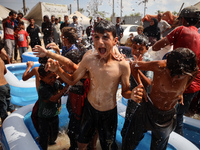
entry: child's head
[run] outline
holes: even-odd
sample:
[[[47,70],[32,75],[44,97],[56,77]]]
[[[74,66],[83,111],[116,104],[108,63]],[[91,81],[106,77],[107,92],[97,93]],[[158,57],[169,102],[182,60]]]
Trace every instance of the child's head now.
[[[72,50],[68,52],[65,54],[65,57],[69,58],[73,63],[77,64],[81,61],[83,56],[85,53],[83,51],[77,50]]]
[[[102,20],[100,21],[96,24],[94,28],[94,32],[104,34],[106,32],[111,32],[113,36],[114,39],[116,36],[116,29],[115,25],[111,22],[106,20]]]
[[[56,77],[56,74],[50,71],[45,71],[45,64],[41,64],[38,69],[38,72],[40,76],[41,80],[47,84],[52,85],[55,83],[57,75]]]
[[[143,56],[145,52],[146,53],[148,51],[149,45],[149,41],[147,36],[140,34],[142,35],[136,35],[134,38],[132,44],[133,42],[131,49],[132,47],[132,54],[136,56],[136,57],[140,57],[138,56],[141,55]]]
[[[50,57],[44,56],[46,57],[39,57],[39,59],[38,60],[40,64],[46,64],[49,58]]]
[[[75,44],[77,39],[78,39],[78,37],[77,30],[75,28],[71,27],[64,27],[62,30],[62,35],[64,46],[66,43],[65,39],[67,39],[70,44]]]
[[[21,29],[24,29],[24,22],[22,21],[18,23],[18,27]]]
[[[168,54],[166,58],[167,58],[167,67],[170,71],[171,78],[177,75],[179,76],[182,75],[187,75],[185,74],[191,75],[191,73],[198,70],[197,62],[197,58],[195,53],[191,50],[187,48],[177,48]]]
[[[196,25],[199,21],[200,17],[200,11],[197,7],[193,6],[189,6],[191,7],[187,7],[182,10],[180,14],[178,19],[181,20],[181,23],[186,26]],[[184,18],[184,20],[188,23],[184,23],[183,19],[182,18]]]
[[[138,35],[142,34],[144,29],[144,27],[143,26],[139,26],[138,25],[137,30]]]
[[[118,40],[117,41],[116,32],[116,28],[114,24],[110,22],[105,20],[102,20],[96,24],[94,28],[94,43],[95,49],[96,49],[98,53],[101,58],[105,58],[107,59],[110,55],[113,48],[116,44]]]

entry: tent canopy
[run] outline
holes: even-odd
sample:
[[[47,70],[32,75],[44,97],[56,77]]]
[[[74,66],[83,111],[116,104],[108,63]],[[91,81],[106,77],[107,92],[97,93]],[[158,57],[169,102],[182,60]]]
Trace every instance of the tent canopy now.
[[[43,17],[45,15],[49,15],[47,16],[51,17],[51,15],[55,15],[56,19],[57,18],[59,17],[64,18],[64,15],[68,15],[68,9],[67,5],[57,4],[42,2],[38,2],[30,11],[26,16],[23,16],[27,19],[33,18],[35,21],[37,25],[38,23],[39,27],[42,23]]]
[[[72,17],[75,16],[77,16],[78,20],[78,23],[79,21],[81,25],[82,24],[84,30],[86,30],[87,26],[91,25],[90,24],[89,22],[90,20],[91,19],[82,14],[78,11],[75,11],[75,12],[69,15],[69,20],[71,24],[73,21]]]
[[[7,17],[8,17],[10,10],[1,5],[0,6],[0,17],[3,19]]]

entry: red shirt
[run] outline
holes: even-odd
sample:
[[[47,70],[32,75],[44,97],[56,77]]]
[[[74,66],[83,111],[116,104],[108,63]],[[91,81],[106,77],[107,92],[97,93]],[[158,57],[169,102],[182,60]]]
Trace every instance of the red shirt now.
[[[180,26],[175,29],[170,33],[167,36],[167,38],[172,45],[173,43],[173,49],[175,49],[181,47],[188,48],[192,50],[196,55],[197,57],[197,62],[200,69],[200,66],[200,34],[198,33],[198,29],[194,26],[184,27],[186,26]],[[186,90],[185,93],[194,93],[200,90],[200,70],[199,71],[197,75],[197,76],[191,84]]]
[[[14,40],[15,39],[14,36],[14,22],[10,20],[8,20],[3,24],[4,34],[4,39],[9,39]]]
[[[18,31],[18,35],[17,33],[18,39],[18,46],[21,47],[27,47],[28,43],[27,45],[27,40],[26,39],[28,35],[29,37],[29,35],[25,30],[22,30]]]

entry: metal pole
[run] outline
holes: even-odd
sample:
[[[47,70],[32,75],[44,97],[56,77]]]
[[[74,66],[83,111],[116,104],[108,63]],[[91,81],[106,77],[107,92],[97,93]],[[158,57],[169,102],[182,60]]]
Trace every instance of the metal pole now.
[[[77,0],[77,11],[79,11],[79,0]]]
[[[146,0],[144,2],[144,17],[146,13]]]
[[[25,0],[23,0],[23,7],[24,15],[26,15],[26,11]]]
[[[122,19],[122,13],[123,9],[122,6],[123,8],[122,4],[122,0],[121,1],[121,12],[120,16]]]
[[[72,12],[72,8],[70,3],[70,15]]]
[[[114,0],[113,1],[113,15],[112,15],[114,18]]]

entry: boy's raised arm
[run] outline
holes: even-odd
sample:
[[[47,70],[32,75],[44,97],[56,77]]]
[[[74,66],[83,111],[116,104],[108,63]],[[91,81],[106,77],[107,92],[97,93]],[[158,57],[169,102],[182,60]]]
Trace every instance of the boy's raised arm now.
[[[33,68],[32,71],[31,68],[33,67],[34,63],[32,61],[28,61],[27,64],[27,68],[24,73],[22,77],[22,80],[25,81],[29,79],[30,78],[35,75],[34,72]],[[31,72],[28,71],[30,71],[31,69]]]
[[[60,55],[47,50],[44,48],[38,45],[36,47],[35,45],[34,52],[35,52],[34,55],[36,55],[38,57],[44,57],[46,56],[56,60],[63,65],[67,66],[68,70],[66,71],[71,72],[72,72],[76,70],[78,67],[78,66],[69,59],[65,57]]]
[[[83,59],[78,68],[75,72],[71,75],[67,73],[62,69],[57,61],[56,62],[52,59],[49,59],[46,65],[46,70],[49,70],[53,72],[56,72],[64,82],[70,85],[73,85],[77,83],[80,79],[84,77],[84,76],[87,72],[87,70],[85,66],[86,63],[87,65],[87,61]]]

